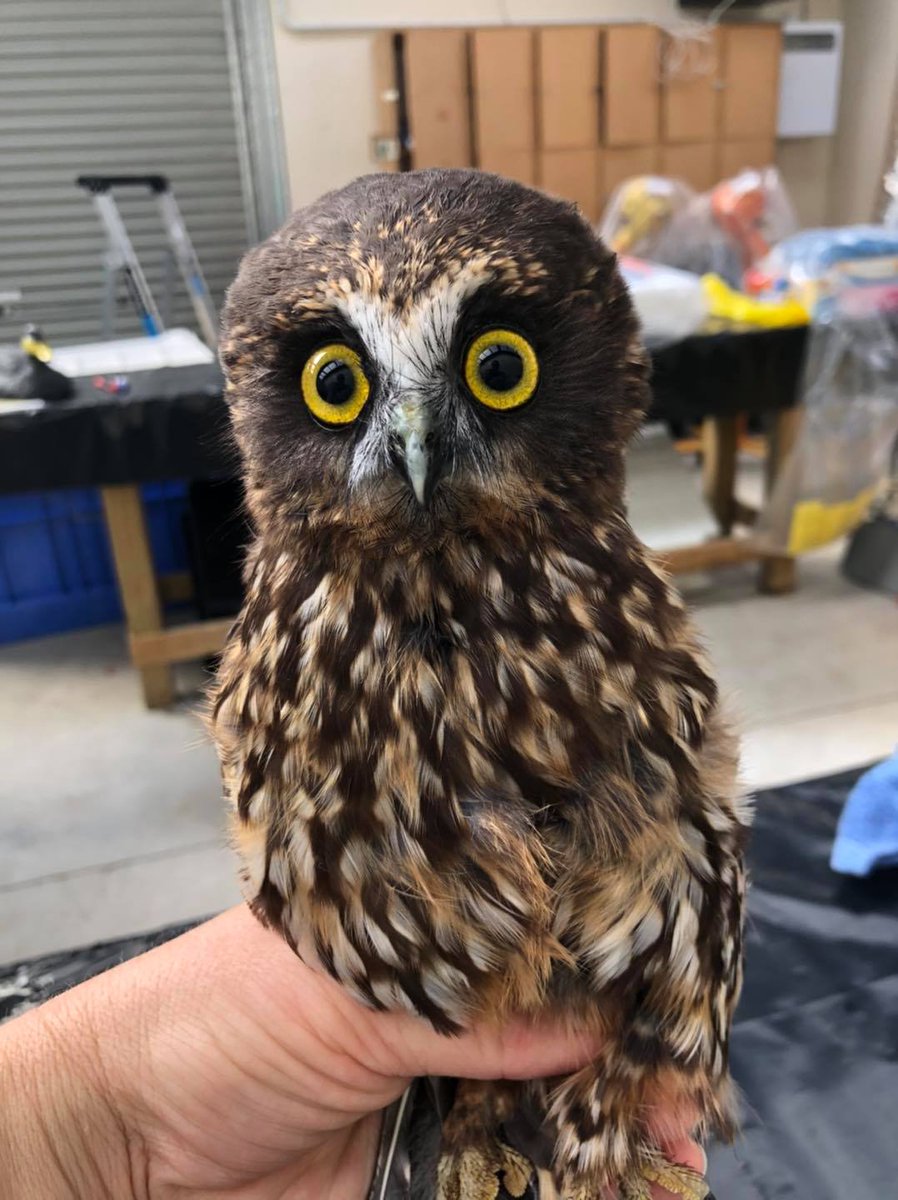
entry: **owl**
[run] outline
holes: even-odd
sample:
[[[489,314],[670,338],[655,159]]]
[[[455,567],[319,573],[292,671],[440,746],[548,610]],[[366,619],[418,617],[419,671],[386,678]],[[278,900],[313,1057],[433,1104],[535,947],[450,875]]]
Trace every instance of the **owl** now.
[[[246,600],[224,654],[210,708],[247,896],[259,917],[369,1007],[415,1013],[448,1036],[478,1020],[550,1014],[601,1034],[597,1059],[571,1076],[519,1084],[460,1081],[444,1123],[434,1191],[440,1200],[521,1196],[540,1179],[566,1200],[591,1200],[610,1187],[629,1200],[648,1197],[653,1182],[689,1198],[706,1194],[700,1178],[662,1155],[661,1110],[669,1129],[732,1134],[736,1117],[727,1061],[728,1032],[741,981],[746,805],[737,787],[737,754],[713,681],[677,592],[628,524],[624,495],[624,451],[646,408],[648,365],[631,304],[613,258],[574,207],[508,180],[475,171],[435,170],[363,178],[296,213],[279,232],[246,256],[227,298],[221,355],[255,536],[246,567]]]

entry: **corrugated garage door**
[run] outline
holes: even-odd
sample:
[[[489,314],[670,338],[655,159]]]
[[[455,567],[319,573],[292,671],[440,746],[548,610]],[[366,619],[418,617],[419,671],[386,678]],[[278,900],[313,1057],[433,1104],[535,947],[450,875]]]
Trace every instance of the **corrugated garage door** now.
[[[77,173],[163,173],[169,176],[217,305],[249,240],[241,172],[241,152],[223,1],[215,0],[1,0],[0,5],[0,292],[18,287],[25,297],[21,309],[0,320],[0,341],[17,337],[23,321],[36,321],[55,344],[101,337],[104,237],[89,197],[73,185]],[[158,303],[163,298],[164,241],[152,199],[123,194],[120,207]],[[178,282],[171,323],[194,325],[193,312]],[[130,306],[124,298],[118,309],[117,335],[140,332]]]

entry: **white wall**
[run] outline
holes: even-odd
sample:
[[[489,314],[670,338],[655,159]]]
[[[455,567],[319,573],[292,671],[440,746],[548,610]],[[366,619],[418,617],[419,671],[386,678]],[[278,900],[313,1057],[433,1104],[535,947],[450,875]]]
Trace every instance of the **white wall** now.
[[[831,220],[840,223],[872,220],[881,215],[883,171],[887,160],[895,151],[890,145],[898,97],[898,0],[850,0],[845,5],[845,50],[839,134],[836,140],[830,211]]]
[[[829,223],[832,197],[830,184],[834,165],[836,137],[816,137],[810,138],[780,140],[777,145],[777,164],[793,201],[800,223],[805,226],[817,226]],[[811,0],[805,6],[804,16],[810,20],[843,20],[843,8],[851,4],[852,0]],[[793,19],[798,15],[794,2],[764,8],[765,16],[778,19]]]
[[[377,113],[374,73],[373,37],[370,33],[296,34],[285,32],[275,18],[274,36],[291,201],[295,208],[309,202],[326,190],[341,185],[357,175],[376,169],[370,152],[371,138],[376,133]]]
[[[672,21],[683,17],[676,0],[528,0],[331,0],[327,4],[317,0],[277,0],[277,7],[282,7],[290,23],[309,31],[343,29],[404,28],[428,25],[442,26],[506,24],[597,22],[620,20],[639,21]]]

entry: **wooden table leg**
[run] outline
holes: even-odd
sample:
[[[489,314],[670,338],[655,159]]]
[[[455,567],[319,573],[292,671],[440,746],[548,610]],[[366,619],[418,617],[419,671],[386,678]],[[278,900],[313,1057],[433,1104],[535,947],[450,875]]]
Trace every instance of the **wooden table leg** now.
[[[738,444],[738,420],[736,416],[707,417],[702,424],[702,453],[703,493],[722,534],[729,534],[733,528],[736,512],[735,487]]]
[[[801,423],[802,413],[800,406],[777,412],[774,416],[770,432],[769,449],[766,468],[765,493],[769,499],[780,471],[785,464],[796,442]],[[769,555],[762,560],[759,576],[759,589],[763,592],[773,594],[783,594],[794,590],[796,583],[796,559],[787,555]]]
[[[140,491],[136,485],[104,487],[100,490],[129,634],[160,631],[163,627],[161,606]],[[172,669],[167,664],[139,667],[145,702],[150,709],[164,707],[172,703],[174,696]]]

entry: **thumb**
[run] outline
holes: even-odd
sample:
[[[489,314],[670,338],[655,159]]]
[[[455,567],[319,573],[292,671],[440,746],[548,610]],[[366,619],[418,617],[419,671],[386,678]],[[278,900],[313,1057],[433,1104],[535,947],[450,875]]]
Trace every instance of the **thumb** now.
[[[600,1050],[602,1042],[598,1035],[575,1029],[569,1023],[548,1019],[530,1020],[515,1018],[500,1026],[480,1020],[470,1029],[455,1036],[438,1034],[422,1019],[400,1014],[382,1014],[377,1018],[384,1043],[389,1046],[398,1072],[404,1075],[445,1075],[473,1079],[526,1079],[572,1072],[592,1061]]]

